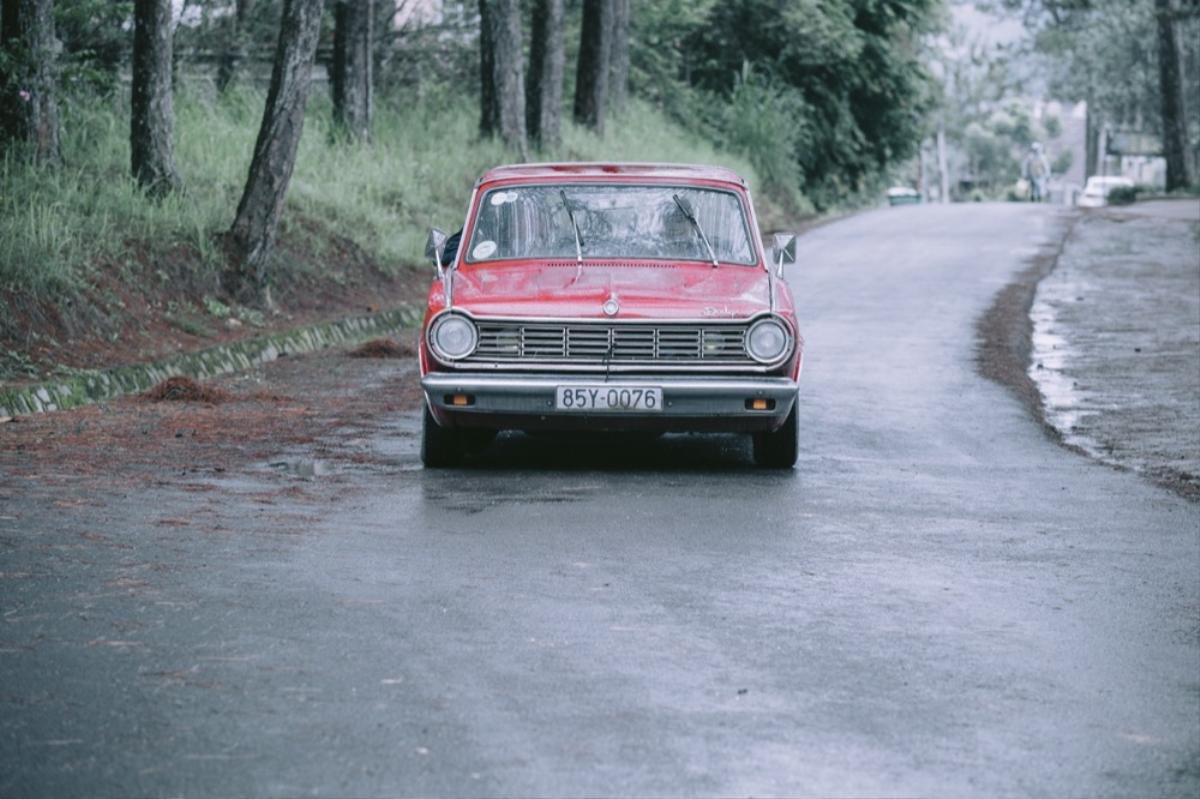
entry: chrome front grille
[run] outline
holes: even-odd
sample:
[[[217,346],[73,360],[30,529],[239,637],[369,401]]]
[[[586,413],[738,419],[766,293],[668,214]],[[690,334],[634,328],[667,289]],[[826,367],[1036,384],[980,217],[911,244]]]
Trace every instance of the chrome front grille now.
[[[629,363],[688,365],[756,365],[745,350],[746,324],[686,324],[668,323],[652,325],[631,324],[575,323],[570,324],[481,321],[478,325],[479,341],[476,351],[463,362],[563,362],[583,364]]]

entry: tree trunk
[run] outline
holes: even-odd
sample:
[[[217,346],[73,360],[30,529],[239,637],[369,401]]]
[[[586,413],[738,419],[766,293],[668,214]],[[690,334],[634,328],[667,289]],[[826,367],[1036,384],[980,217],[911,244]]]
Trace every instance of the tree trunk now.
[[[479,0],[480,26],[480,94],[481,102],[480,135],[486,138],[494,136],[499,126],[497,101],[494,81],[495,61],[494,57],[493,28],[491,17],[490,0]]]
[[[539,148],[554,148],[560,143],[561,113],[565,59],[563,23],[564,19],[564,0],[536,0],[533,13],[530,53],[530,63],[526,94],[528,123],[530,136]]]
[[[397,39],[395,22],[401,7],[398,0],[373,0],[373,32],[375,39],[373,46],[373,75],[387,75],[397,49]],[[421,79],[421,68],[419,64],[416,69],[416,86],[419,97],[423,97],[424,83]]]
[[[246,56],[246,43],[252,0],[236,0],[234,16],[230,17],[229,34],[218,65],[216,84],[219,92],[223,93],[232,85],[236,83]]]
[[[1084,182],[1089,177],[1098,173],[1098,142],[1099,138],[1098,123],[1098,117],[1095,110],[1094,93],[1089,85],[1086,95],[1085,124],[1085,149]]]
[[[918,145],[916,168],[917,166],[917,175],[918,191],[921,197],[921,202],[928,202],[928,188],[926,183],[925,162],[925,141],[923,138]]]
[[[334,57],[332,75],[333,112],[335,125],[354,140],[369,141],[373,107],[373,0],[339,0],[335,8]]]
[[[613,0],[583,0],[583,15],[574,104],[574,117],[576,122],[589,126],[599,133],[603,134],[608,96],[609,63],[614,19]]]
[[[223,277],[224,286],[238,301],[271,306],[267,280],[267,267],[286,196],[304,123],[304,116],[320,29],[324,0],[285,0],[268,97],[245,188],[228,239],[233,261]]]
[[[630,0],[614,0],[614,14],[613,31],[610,55],[609,99],[608,106],[614,113],[624,111],[628,101],[629,64]]]
[[[0,59],[13,65],[14,69],[0,74],[0,154],[9,147],[10,143],[21,140],[23,128],[21,101],[19,94],[20,89],[15,72],[16,63],[14,60],[19,52],[20,37],[19,32],[19,0],[0,0]]]
[[[495,121],[502,140],[524,160],[527,154],[527,143],[523,54],[521,27],[521,0],[489,0],[488,19],[490,23],[493,67],[492,72],[492,90],[495,107]]]
[[[1171,0],[1156,0],[1156,5],[1163,147],[1163,152],[1166,162],[1166,190],[1170,191],[1190,185],[1188,163],[1187,122],[1179,45],[1172,14],[1173,10]]]
[[[0,5],[0,44],[7,47],[10,39],[15,39],[18,33],[18,26],[19,0],[1,0]]]
[[[939,203],[946,204],[950,202],[950,178],[948,164],[945,132],[943,126],[939,125],[936,136],[936,145],[939,176]]]
[[[136,0],[134,10],[134,35],[131,108],[131,160],[132,174],[141,186],[153,195],[160,196],[176,188],[179,182],[173,154],[172,41],[172,0]]]
[[[6,147],[9,143],[26,148],[36,162],[57,165],[61,160],[58,109],[55,95],[57,90],[57,54],[61,46],[55,37],[52,0],[5,0],[0,20],[3,24],[2,40],[5,58],[11,59],[14,66],[11,74],[0,79],[0,92],[4,93],[0,105],[0,128]]]

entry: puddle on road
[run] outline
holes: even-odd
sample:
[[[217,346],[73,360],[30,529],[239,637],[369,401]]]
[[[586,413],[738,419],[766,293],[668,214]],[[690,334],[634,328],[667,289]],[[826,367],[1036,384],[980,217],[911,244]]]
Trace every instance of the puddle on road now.
[[[1062,332],[1057,310],[1063,303],[1075,301],[1075,296],[1082,296],[1085,287],[1074,282],[1049,279],[1039,285],[1030,314],[1033,325],[1031,340],[1031,360],[1028,373],[1042,395],[1044,412],[1047,422],[1059,431],[1065,443],[1078,447],[1094,456],[1100,456],[1096,442],[1076,431],[1081,422],[1098,412],[1099,408],[1090,408],[1085,393],[1079,390],[1074,379],[1068,371],[1072,363],[1078,356]]]
[[[267,466],[277,472],[289,474],[304,479],[314,479],[331,475],[334,471],[333,467],[324,460],[313,458],[297,458],[272,461]]]
[[[1028,373],[1041,392],[1046,420],[1066,438],[1071,435],[1071,431],[1083,418],[1082,399],[1071,378],[1064,371],[1073,354],[1067,341],[1057,330],[1057,315],[1054,304],[1040,290],[1030,313],[1033,324],[1031,343],[1031,360]]]

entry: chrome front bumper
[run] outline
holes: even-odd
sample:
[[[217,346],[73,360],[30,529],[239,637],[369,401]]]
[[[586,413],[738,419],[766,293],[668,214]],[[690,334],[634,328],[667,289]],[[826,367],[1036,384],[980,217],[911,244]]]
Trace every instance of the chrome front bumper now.
[[[667,375],[611,376],[607,381],[601,376],[475,373],[469,372],[432,372],[420,381],[430,408],[440,425],[459,427],[483,427],[523,429],[689,431],[770,431],[782,425],[797,399],[797,383],[785,377],[726,377]],[[618,385],[658,387],[663,391],[662,411],[622,411],[584,412],[555,410],[556,388],[607,383]],[[764,399],[772,406],[769,410],[750,410],[747,400]],[[455,394],[469,396],[471,405],[459,406],[450,401]]]

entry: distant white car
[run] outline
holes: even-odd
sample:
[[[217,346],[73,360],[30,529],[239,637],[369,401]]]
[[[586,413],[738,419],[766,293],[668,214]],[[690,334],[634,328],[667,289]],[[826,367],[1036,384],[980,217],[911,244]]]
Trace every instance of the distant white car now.
[[[905,186],[893,186],[887,190],[887,198],[890,205],[917,204],[921,202],[921,194],[915,189]]]
[[[1077,201],[1078,207],[1091,208],[1102,207],[1108,204],[1108,195],[1114,189],[1120,187],[1127,187],[1131,188],[1135,185],[1133,181],[1123,177],[1101,176],[1095,176],[1088,178],[1083,191]]]

